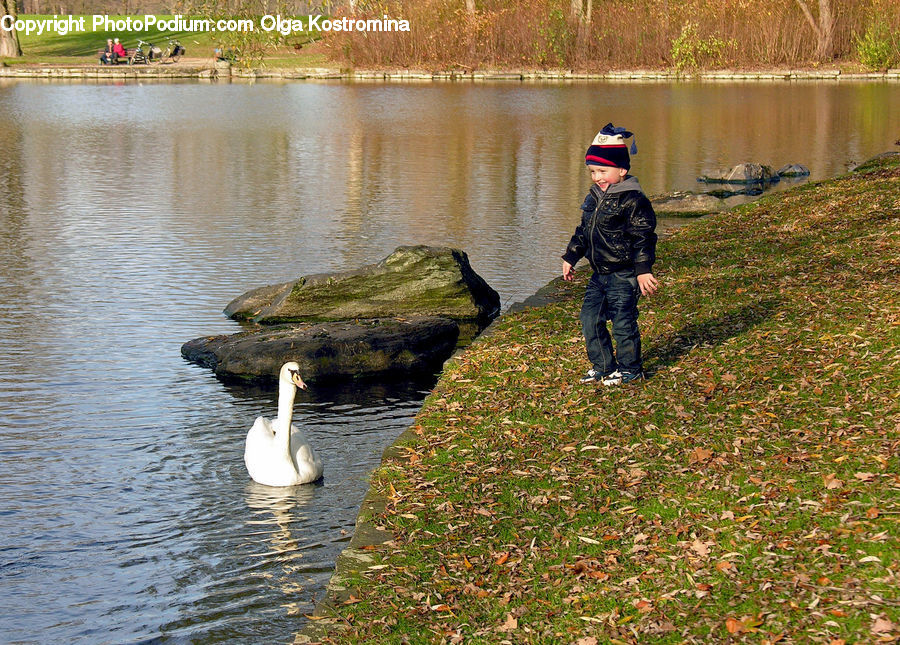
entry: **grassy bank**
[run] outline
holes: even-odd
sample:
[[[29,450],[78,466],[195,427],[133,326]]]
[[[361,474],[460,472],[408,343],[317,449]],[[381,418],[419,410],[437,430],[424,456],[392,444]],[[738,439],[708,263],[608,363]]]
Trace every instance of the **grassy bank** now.
[[[371,548],[377,565],[349,579],[354,592],[334,617],[314,621],[332,630],[325,642],[630,642],[893,642],[900,634],[900,599],[898,595],[900,360],[900,298],[898,292],[900,213],[900,163],[896,158],[859,173],[804,186],[693,224],[659,245],[661,294],[642,302],[641,320],[646,364],[653,377],[639,386],[610,390],[576,383],[587,367],[578,322],[580,288],[561,303],[506,316],[462,355],[452,360],[417,418],[412,442],[374,474],[372,487],[388,501],[373,523],[393,534],[392,542]]]

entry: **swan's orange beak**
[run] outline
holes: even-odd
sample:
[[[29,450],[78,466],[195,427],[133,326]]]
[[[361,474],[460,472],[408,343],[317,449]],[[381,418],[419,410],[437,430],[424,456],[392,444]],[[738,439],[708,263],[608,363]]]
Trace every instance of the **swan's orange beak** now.
[[[298,388],[303,389],[307,389],[307,386],[298,373],[292,373],[291,377],[293,382]]]

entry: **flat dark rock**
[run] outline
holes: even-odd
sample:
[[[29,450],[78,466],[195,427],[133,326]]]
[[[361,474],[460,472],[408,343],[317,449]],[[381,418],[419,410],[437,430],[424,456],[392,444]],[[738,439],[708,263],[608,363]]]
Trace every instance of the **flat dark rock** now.
[[[655,212],[659,214],[676,215],[699,215],[727,210],[728,206],[722,199],[709,194],[678,191],[664,195],[654,196],[650,198]]]
[[[457,322],[437,317],[411,317],[316,323],[301,323],[227,335],[198,338],[184,344],[180,351],[187,360],[212,368],[218,377],[248,380],[268,380],[277,378],[281,365],[289,360],[299,363],[304,380],[315,381],[367,378],[389,375],[401,377],[413,374],[438,371],[454,350],[459,333]]]
[[[809,168],[801,164],[788,164],[778,169],[777,174],[782,177],[802,177],[809,176],[811,173]]]

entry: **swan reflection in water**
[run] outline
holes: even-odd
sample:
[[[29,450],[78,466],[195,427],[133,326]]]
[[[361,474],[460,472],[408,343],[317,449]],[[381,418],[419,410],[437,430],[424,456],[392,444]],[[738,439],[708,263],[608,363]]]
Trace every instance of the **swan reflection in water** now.
[[[298,595],[306,590],[306,583],[316,582],[310,575],[318,572],[319,567],[311,563],[305,567],[303,561],[305,551],[316,547],[317,543],[304,542],[303,538],[308,536],[308,519],[303,511],[312,505],[320,485],[301,485],[289,487],[273,487],[260,484],[251,480],[246,487],[246,501],[249,513],[246,523],[250,528],[245,537],[260,549],[247,555],[258,562],[256,568],[261,575],[271,580],[286,595],[282,605],[291,616],[309,612],[309,598],[302,598]]]

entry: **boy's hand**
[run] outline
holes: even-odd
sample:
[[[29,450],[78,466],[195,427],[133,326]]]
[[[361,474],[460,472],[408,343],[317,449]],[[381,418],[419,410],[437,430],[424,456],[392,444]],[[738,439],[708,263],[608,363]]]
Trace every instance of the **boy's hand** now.
[[[659,284],[657,279],[650,273],[637,275],[637,279],[640,289],[642,295],[647,296],[653,295],[657,290]]]
[[[566,281],[571,281],[575,279],[573,266],[566,261],[563,261],[563,279]]]

